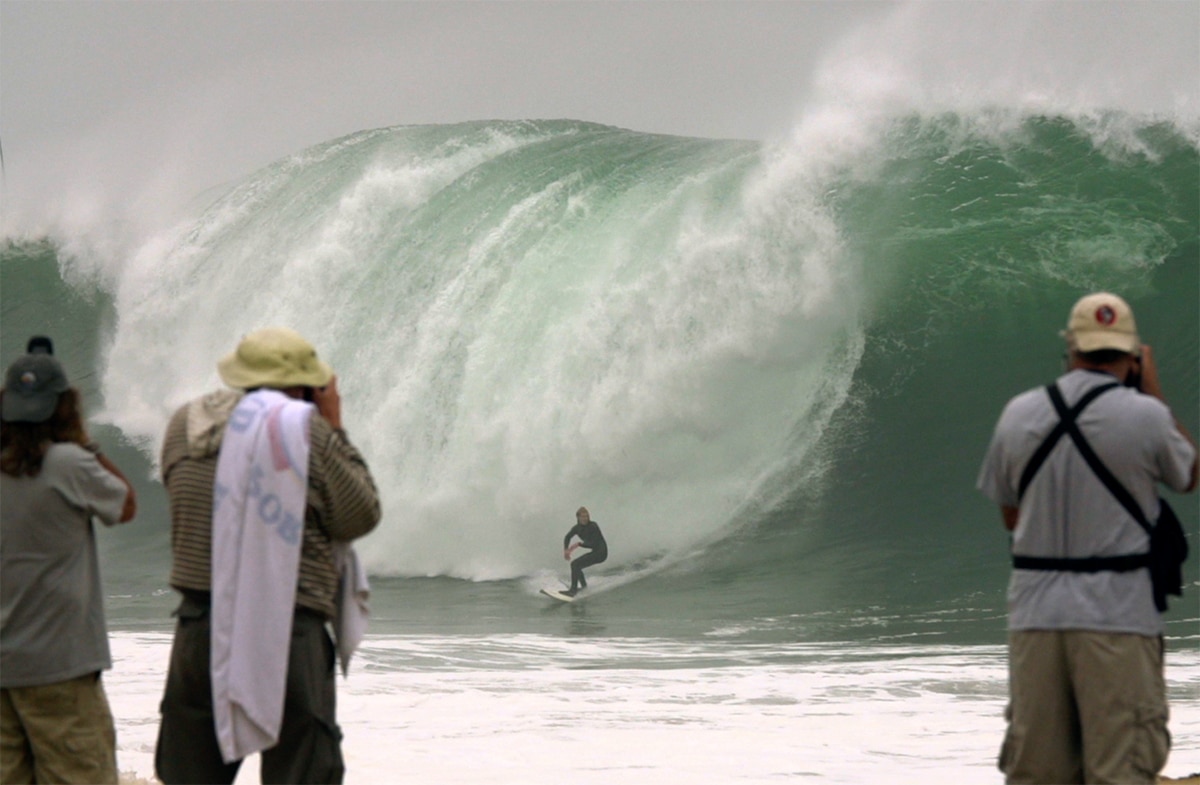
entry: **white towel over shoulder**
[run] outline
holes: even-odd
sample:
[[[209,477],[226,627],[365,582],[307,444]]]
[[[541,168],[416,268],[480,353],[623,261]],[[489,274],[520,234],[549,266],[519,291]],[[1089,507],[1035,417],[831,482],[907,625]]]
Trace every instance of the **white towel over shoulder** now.
[[[338,601],[338,614],[335,626],[338,658],[344,675],[348,675],[349,662],[363,639],[369,623],[369,582],[366,570],[353,547],[348,543],[335,544],[334,551],[340,577]]]
[[[310,445],[309,424],[314,407],[272,390],[260,390],[243,397],[232,413],[224,433],[218,460],[214,498],[212,553],[211,671],[216,732],[224,761],[232,762],[277,744],[282,719],[307,493]]]

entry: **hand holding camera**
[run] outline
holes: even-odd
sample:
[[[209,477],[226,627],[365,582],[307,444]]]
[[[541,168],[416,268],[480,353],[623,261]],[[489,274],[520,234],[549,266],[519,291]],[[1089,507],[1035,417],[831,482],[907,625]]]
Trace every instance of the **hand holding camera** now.
[[[1158,372],[1152,349],[1149,345],[1143,344],[1139,355],[1135,360],[1130,374],[1127,380],[1127,384],[1142,392],[1157,398],[1163,398]]]
[[[313,389],[313,402],[316,406],[319,413],[336,429],[342,429],[340,396],[337,386],[337,378],[335,374],[326,386]]]

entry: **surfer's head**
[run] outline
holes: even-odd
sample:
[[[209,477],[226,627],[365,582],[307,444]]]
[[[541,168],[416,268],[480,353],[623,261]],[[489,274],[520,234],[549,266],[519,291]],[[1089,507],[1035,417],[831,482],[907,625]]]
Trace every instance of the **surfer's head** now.
[[[590,516],[589,512],[586,508],[581,506],[576,513],[577,521],[580,523],[586,523],[590,521]]]
[[[328,384],[333,377],[332,368],[318,358],[315,348],[296,331],[285,327],[268,327],[247,334],[240,342],[234,352],[222,358],[218,363],[218,371],[223,381],[231,387],[241,389],[269,388],[282,390],[294,387],[319,388]]]

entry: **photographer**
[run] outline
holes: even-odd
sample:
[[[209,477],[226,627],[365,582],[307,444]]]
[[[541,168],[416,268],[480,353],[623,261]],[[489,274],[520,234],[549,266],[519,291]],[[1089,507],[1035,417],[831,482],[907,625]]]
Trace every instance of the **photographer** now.
[[[0,783],[116,783],[115,728],[100,674],[111,667],[93,519],[108,525],[130,521],[136,513],[136,494],[127,479],[87,438],[79,391],[71,386],[60,363],[53,357],[50,339],[38,336],[29,342],[28,352],[8,367],[0,402],[0,489],[4,498],[0,513],[0,698]]]
[[[1170,751],[1163,662],[1163,623],[1151,575],[1151,535],[1139,520],[1160,521],[1158,482],[1183,493],[1197,485],[1197,446],[1165,405],[1152,350],[1140,342],[1131,308],[1116,294],[1098,293],[1081,298],[1072,309],[1067,329],[1068,371],[1049,387],[1030,390],[1010,400],[999,419],[978,480],[978,488],[1000,507],[1004,525],[1012,534],[1013,569],[1008,590],[1010,703],[1007,710],[1008,728],[998,763],[1010,783],[1154,782]]]
[[[262,783],[340,783],[345,775],[340,732],[336,719],[335,660],[351,642],[339,632],[336,643],[330,636],[351,609],[339,589],[343,575],[353,586],[349,544],[376,528],[381,514],[378,493],[367,464],[342,427],[342,404],[335,374],[303,336],[286,327],[267,327],[248,334],[217,364],[220,377],[228,386],[185,403],[169,421],[162,450],[162,475],[170,503],[172,564],[170,584],[181,596],[163,700],[155,769],[163,783],[232,783],[245,757],[259,751]]]

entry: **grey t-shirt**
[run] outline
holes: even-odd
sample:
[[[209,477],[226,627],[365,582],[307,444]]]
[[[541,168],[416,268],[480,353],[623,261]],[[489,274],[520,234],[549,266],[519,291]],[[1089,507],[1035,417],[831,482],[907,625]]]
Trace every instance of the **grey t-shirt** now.
[[[1045,390],[1039,387],[1012,398],[999,419],[978,479],[978,488],[998,505],[1020,508],[1012,543],[1012,553],[1026,556],[1079,558],[1137,554],[1149,551],[1149,536],[1103,485],[1067,435],[1058,442],[1019,502],[1017,495],[1020,477],[1029,459],[1059,419]],[[1085,409],[1077,423],[1101,460],[1139,503],[1150,522],[1158,518],[1157,482],[1182,492],[1188,486],[1195,450],[1176,428],[1169,410],[1161,401],[1124,386],[1102,394]],[[1009,629],[1075,629],[1155,635],[1162,634],[1162,620],[1154,605],[1148,571],[1082,573],[1013,569],[1008,591]],[[1111,375],[1076,369],[1059,378],[1058,385],[1068,406],[1072,406],[1091,388],[1114,381]]]
[[[58,443],[50,446],[38,477],[13,477],[0,472],[0,687],[9,688],[51,684],[109,668],[111,661],[105,624],[101,584],[92,516],[109,526],[119,521],[127,492],[124,483],[102,466],[94,455],[76,444]]]

